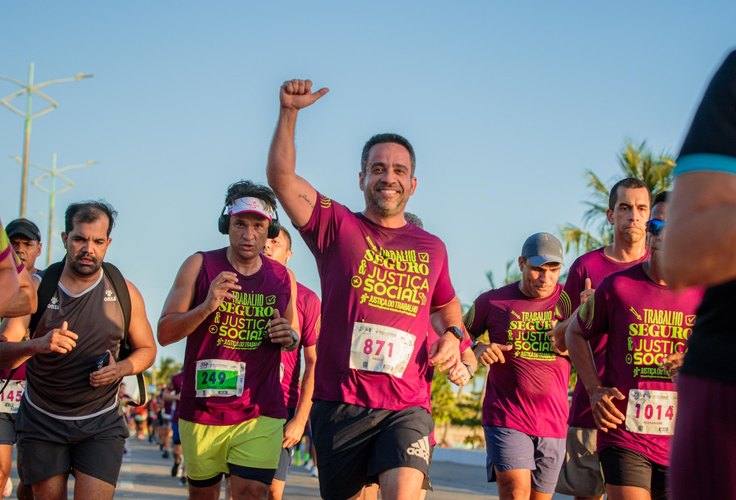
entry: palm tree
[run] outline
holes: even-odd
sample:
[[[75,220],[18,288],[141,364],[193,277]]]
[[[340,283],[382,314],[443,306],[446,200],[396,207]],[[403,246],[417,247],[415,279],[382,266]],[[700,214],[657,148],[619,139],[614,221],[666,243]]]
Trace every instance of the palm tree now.
[[[583,216],[583,228],[570,224],[564,225],[559,228],[559,234],[565,246],[565,252],[573,248],[577,254],[581,254],[612,243],[613,237],[612,229],[606,218],[610,188],[591,170],[586,170],[584,176],[588,180],[587,187],[591,189],[591,200],[584,203],[589,206]],[[655,194],[670,189],[675,161],[665,153],[654,155],[649,149],[644,141],[637,146],[628,140],[617,156],[617,160],[622,173],[621,178],[630,177],[641,179],[649,188],[651,192]]]

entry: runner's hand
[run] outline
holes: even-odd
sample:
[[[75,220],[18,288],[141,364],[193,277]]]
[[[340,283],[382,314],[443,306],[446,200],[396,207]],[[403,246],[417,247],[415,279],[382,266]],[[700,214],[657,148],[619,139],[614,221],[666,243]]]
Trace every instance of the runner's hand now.
[[[495,343],[491,343],[489,344],[480,344],[475,348],[474,352],[478,361],[487,366],[497,363],[505,363],[505,357],[503,353],[511,350],[513,346]]]
[[[90,375],[90,385],[93,387],[99,387],[113,384],[118,382],[123,377],[118,371],[118,365],[111,353],[108,349],[109,357],[109,363],[99,370],[93,371]]]
[[[447,377],[450,382],[461,387],[465,385],[469,382],[471,378],[470,373],[466,365],[460,359],[452,368],[448,370]]]
[[[211,313],[216,311],[225,298],[235,299],[235,296],[230,292],[233,290],[239,290],[242,288],[237,283],[237,274],[233,272],[223,271],[217,275],[210,285],[207,296],[204,301],[206,309]]]
[[[595,289],[592,288],[592,282],[590,278],[586,278],[585,282],[585,286],[584,290],[580,292],[580,301],[581,305],[586,303],[590,297],[594,295]]]
[[[36,342],[39,349],[39,353],[43,354],[52,353],[66,354],[72,351],[75,346],[79,335],[68,329],[68,322],[64,321],[61,327],[50,331]]]
[[[313,93],[311,92],[312,84],[312,80],[301,80],[295,79],[284,82],[280,89],[280,101],[281,107],[285,109],[299,110],[311,105],[323,96],[329,92],[329,89],[323,88]]]
[[[552,322],[552,330],[545,333],[550,340],[552,349],[556,354],[563,356],[568,356],[565,339],[565,328],[556,328],[558,321],[554,320]]]
[[[625,417],[614,405],[613,399],[624,400],[625,396],[616,388],[603,387],[599,386],[594,389],[589,395],[594,418],[597,428],[605,433],[610,429],[614,429],[625,422]]]
[[[665,358],[665,361],[661,365],[662,368],[668,370],[671,378],[675,379],[677,377],[680,368],[683,364],[685,353],[673,353]]]
[[[430,364],[442,372],[451,368],[461,361],[461,356],[459,348],[460,341],[450,333],[446,333],[440,337],[438,341],[433,344],[430,350],[429,357]]]
[[[288,449],[289,448],[296,445],[301,439],[304,433],[306,423],[299,423],[296,418],[293,418],[288,421],[284,427],[282,444],[282,448]]]
[[[281,317],[278,309],[274,309],[274,316],[269,323],[268,332],[271,342],[280,344],[283,348],[291,347],[294,343],[295,337],[298,342],[298,336],[291,327],[290,322],[286,319]]]

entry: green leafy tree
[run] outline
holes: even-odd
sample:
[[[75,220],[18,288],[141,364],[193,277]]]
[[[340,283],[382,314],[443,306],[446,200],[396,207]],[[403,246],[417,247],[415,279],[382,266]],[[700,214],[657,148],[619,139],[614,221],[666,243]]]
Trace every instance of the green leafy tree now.
[[[566,251],[573,249],[576,253],[581,254],[612,243],[613,237],[612,229],[606,218],[610,188],[600,177],[591,170],[586,170],[584,176],[587,180],[587,186],[590,190],[591,200],[584,202],[588,207],[583,216],[583,227],[570,224],[559,227],[559,234],[565,246]],[[664,153],[656,155],[651,152],[644,141],[637,145],[627,141],[623,148],[617,155],[617,159],[622,175],[611,184],[624,177],[632,177],[640,179],[647,185],[653,194],[669,189],[672,182],[672,176],[675,162],[671,157]]]
[[[182,367],[182,363],[171,357],[164,357],[159,362],[158,366],[154,366],[145,373],[147,381],[151,381],[158,386],[162,384],[167,384],[172,376],[181,371]]]

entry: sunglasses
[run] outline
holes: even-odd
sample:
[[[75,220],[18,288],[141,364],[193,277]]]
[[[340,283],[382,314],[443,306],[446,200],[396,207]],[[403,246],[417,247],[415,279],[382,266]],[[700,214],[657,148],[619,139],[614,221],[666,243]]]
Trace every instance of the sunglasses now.
[[[646,222],[646,231],[655,236],[659,236],[666,226],[666,222],[662,220],[656,219],[652,219]]]

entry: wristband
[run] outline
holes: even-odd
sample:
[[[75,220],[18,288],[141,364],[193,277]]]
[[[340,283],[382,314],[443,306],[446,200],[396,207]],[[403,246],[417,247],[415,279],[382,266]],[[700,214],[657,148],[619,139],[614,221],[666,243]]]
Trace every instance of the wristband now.
[[[461,342],[463,341],[464,337],[463,331],[459,328],[455,325],[447,327],[443,333],[450,333],[457,339]]]

